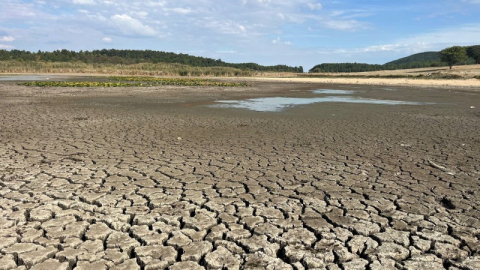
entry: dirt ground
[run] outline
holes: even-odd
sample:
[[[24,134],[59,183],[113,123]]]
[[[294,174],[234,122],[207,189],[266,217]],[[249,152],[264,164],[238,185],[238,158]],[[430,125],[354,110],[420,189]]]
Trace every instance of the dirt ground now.
[[[480,270],[480,92],[473,89],[393,87],[252,81],[249,88],[168,87],[95,89],[91,88],[29,88],[6,82],[0,84],[0,269],[96,269],[183,269],[221,269],[436,270]],[[296,107],[280,112],[256,112],[239,109],[212,108],[207,106],[216,100],[276,96],[309,97],[312,89],[356,89],[360,97],[437,103],[423,106],[325,103]]]
[[[348,75],[371,76],[415,76],[422,75],[426,76],[439,75],[437,76],[446,75],[456,75],[463,78],[473,78],[480,75],[480,65],[456,65],[451,69],[448,67],[433,67],[410,69],[389,70],[377,71],[366,72],[346,73],[319,73],[326,75]],[[317,73],[307,74],[314,76],[319,74]]]

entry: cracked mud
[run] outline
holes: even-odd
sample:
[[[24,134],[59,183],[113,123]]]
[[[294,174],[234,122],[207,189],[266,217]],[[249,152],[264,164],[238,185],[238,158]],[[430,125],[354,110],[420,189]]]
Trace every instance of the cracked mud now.
[[[304,97],[312,94],[306,90],[321,89],[321,85],[259,83],[243,90],[229,89],[170,87],[132,89],[80,89],[28,88],[2,82],[0,92],[0,270],[18,269],[47,270],[90,269],[135,270],[236,269],[423,270],[480,270],[480,113],[470,106],[479,107],[480,93],[460,90],[399,88],[394,91],[386,91],[380,87],[364,87],[363,97],[438,103],[430,106],[397,106],[362,104],[316,104],[290,109],[280,113],[262,113],[233,109],[209,108],[214,100],[293,95]]]

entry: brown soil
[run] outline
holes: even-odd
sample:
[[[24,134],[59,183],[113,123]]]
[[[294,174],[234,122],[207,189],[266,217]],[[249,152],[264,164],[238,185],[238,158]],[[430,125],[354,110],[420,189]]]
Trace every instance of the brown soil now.
[[[29,269],[386,269],[480,269],[480,92],[460,89],[386,87],[264,82],[254,80],[248,88],[157,87],[147,88],[29,88],[9,83],[0,84],[0,269],[13,269],[24,264]],[[274,96],[313,96],[308,90],[321,88],[356,89],[361,97],[438,103],[426,106],[400,106],[330,103],[312,104],[274,113],[266,113],[207,107],[216,100]]]

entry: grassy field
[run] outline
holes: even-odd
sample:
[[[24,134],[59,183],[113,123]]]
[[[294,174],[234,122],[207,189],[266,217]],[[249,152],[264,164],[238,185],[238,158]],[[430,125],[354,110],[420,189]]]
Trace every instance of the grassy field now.
[[[72,81],[74,82],[66,81],[40,81],[21,83],[18,85],[42,87],[146,87],[164,85],[187,86],[203,86],[226,87],[244,87],[249,86],[245,83],[234,83],[217,81],[208,79],[188,78],[167,78],[147,77],[125,76],[120,77],[109,77],[107,82],[103,81]]]
[[[293,76],[293,73],[283,72],[273,73],[275,72],[258,72],[251,70],[244,70],[227,67],[193,67],[188,65],[160,63],[156,64],[146,63],[127,65],[101,64],[87,64],[79,62],[48,62],[38,61],[32,62],[10,61],[0,61],[0,73],[13,73],[17,74],[22,73],[67,74],[92,74],[115,75],[148,76],[181,76],[204,77],[241,77],[264,76],[279,76],[277,77]]]

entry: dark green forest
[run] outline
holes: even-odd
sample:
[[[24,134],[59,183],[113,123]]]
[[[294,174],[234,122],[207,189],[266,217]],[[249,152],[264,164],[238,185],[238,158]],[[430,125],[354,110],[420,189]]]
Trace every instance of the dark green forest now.
[[[209,58],[193,56],[191,55],[149,50],[124,50],[108,49],[76,52],[63,49],[50,52],[44,51],[39,51],[35,53],[21,50],[0,50],[0,61],[14,60],[19,61],[34,61],[57,62],[81,62],[85,63],[120,64],[128,65],[142,63],[176,63],[198,67],[230,67],[244,70],[248,70],[272,72],[286,72],[303,73],[303,67],[291,67],[286,65],[264,66],[254,63],[227,63],[219,59],[217,60]]]
[[[375,64],[355,63],[326,63],[314,66],[309,72],[312,73],[321,73],[325,72],[332,73],[341,73],[362,72],[386,70],[411,69],[414,68],[439,67],[448,66],[448,64],[441,61],[441,57],[440,52],[425,52],[416,54],[386,63],[382,65]],[[474,64],[477,62],[472,58],[470,56],[466,62],[461,64]]]

